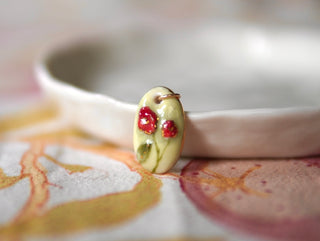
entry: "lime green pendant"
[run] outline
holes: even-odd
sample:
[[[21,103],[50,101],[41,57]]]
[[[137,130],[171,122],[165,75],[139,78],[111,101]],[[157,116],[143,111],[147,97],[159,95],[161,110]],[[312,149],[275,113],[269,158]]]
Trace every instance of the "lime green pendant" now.
[[[183,144],[185,121],[184,111],[179,100],[180,95],[176,94],[166,87],[157,87],[152,89],[143,96],[138,106],[134,124],[134,150],[136,154],[136,158],[141,164],[145,168],[151,172],[156,173],[165,173],[176,163],[180,156]]]

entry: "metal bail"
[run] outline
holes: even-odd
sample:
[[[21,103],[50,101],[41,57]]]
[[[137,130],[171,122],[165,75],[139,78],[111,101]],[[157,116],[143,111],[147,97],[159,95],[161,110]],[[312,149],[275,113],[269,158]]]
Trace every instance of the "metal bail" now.
[[[173,92],[169,89],[165,87],[155,87],[146,93],[142,98],[139,103],[134,122],[134,135],[133,133],[134,150],[136,154],[136,158],[144,168],[154,173],[165,173],[173,167],[178,160],[183,146],[185,122],[185,116],[180,100],[179,102],[180,95]]]

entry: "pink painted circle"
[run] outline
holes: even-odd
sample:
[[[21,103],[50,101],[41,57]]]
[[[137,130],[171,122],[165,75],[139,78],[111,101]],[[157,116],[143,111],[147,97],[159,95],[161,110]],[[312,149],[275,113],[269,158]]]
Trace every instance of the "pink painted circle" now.
[[[182,171],[180,182],[182,188],[187,195],[201,211],[213,220],[233,228],[256,236],[272,238],[279,240],[294,240],[315,241],[320,241],[320,158],[312,158],[314,159],[288,160],[196,160],[190,162]]]

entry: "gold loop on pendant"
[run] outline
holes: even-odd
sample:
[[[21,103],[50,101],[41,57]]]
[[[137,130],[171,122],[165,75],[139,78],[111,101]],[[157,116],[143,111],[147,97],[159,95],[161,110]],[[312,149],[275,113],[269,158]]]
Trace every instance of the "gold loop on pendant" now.
[[[158,104],[162,102],[162,100],[172,98],[180,99],[181,95],[180,97],[180,94],[176,93],[171,93],[173,94],[168,94],[156,96],[155,98],[155,102]]]

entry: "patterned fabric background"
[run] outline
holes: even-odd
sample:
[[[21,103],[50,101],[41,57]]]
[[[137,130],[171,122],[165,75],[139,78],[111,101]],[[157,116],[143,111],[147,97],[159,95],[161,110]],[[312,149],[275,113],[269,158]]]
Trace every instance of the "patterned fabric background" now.
[[[41,95],[33,73],[33,65],[41,46],[52,38],[68,33],[89,32],[94,29],[116,27],[132,21],[145,22],[166,26],[170,24],[183,25],[201,21],[228,19],[262,22],[278,21],[284,24],[314,25],[318,22],[320,5],[318,1],[258,1],[227,1],[223,3],[216,1],[200,4],[196,0],[150,3],[146,1],[26,1],[22,2],[14,0],[0,2],[0,240],[224,240],[294,240],[315,241],[320,240],[320,158],[269,160],[235,160],[181,159],[171,172],[163,175],[153,175],[143,169],[135,160],[133,153],[96,139],[69,126],[63,126],[59,120],[59,111]],[[278,11],[286,7],[286,15]]]

